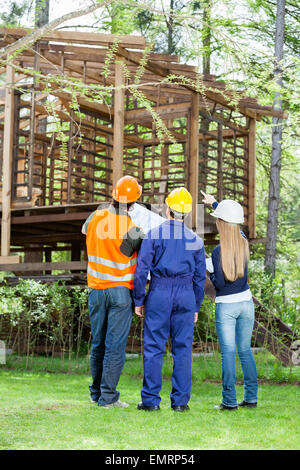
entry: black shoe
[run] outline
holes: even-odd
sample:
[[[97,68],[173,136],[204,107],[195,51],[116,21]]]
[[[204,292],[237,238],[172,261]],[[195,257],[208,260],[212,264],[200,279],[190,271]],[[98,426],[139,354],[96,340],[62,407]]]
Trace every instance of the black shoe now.
[[[244,400],[242,402],[238,403],[238,407],[244,407],[253,408],[257,407],[257,403],[256,402],[254,403],[249,403]]]
[[[160,407],[158,405],[152,406],[148,406],[144,405],[141,401],[139,404],[138,402],[137,409],[139,410],[152,411],[156,411],[160,410]]]
[[[238,408],[238,406],[231,407],[227,406],[222,403],[219,405],[217,405],[213,408],[219,410],[223,411],[226,410],[227,410],[231,411],[239,409]]]
[[[184,405],[180,406],[172,406],[173,411],[178,412],[184,412],[189,410],[190,409],[188,405]]]

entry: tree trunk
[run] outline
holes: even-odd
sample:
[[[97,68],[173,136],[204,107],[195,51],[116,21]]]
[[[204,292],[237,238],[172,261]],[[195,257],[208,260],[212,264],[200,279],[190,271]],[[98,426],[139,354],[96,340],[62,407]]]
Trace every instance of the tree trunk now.
[[[265,257],[265,269],[270,272],[273,277],[275,275],[276,257],[276,252],[278,225],[278,217],[280,190],[280,179],[281,159],[282,147],[281,143],[282,139],[282,119],[274,118],[272,120],[273,125],[272,130],[272,152],[269,189],[268,215],[267,230],[267,237]],[[285,18],[285,0],[277,0],[276,30],[275,35],[275,57],[274,74],[277,83],[281,88],[282,84],[282,65],[284,40]],[[275,109],[282,109],[282,103],[280,90],[275,93],[273,104]]]
[[[211,27],[210,29],[211,21],[211,14],[212,0],[205,0],[202,6],[203,8],[202,19],[203,17],[202,33],[201,31],[203,52],[202,57],[202,74],[205,75],[210,74],[211,68]],[[199,142],[199,162],[199,190],[206,192],[206,172],[208,157],[208,143],[205,139]],[[209,130],[210,121],[201,116],[200,133],[204,136]],[[201,195],[198,200],[201,201]]]
[[[203,57],[203,74],[210,74],[211,52],[211,26],[210,28],[211,22],[211,0],[205,0],[203,3],[203,18],[202,35]]]
[[[174,18],[172,15],[174,12],[174,0],[170,0],[170,11],[171,15],[170,15],[167,23],[168,35],[168,48],[167,53],[170,54],[174,53],[175,51],[175,49],[173,39]]]
[[[203,11],[202,15],[203,21],[201,36],[202,36],[202,45],[203,49],[202,62],[202,74],[206,75],[211,73],[211,20],[212,0],[205,0],[202,5]],[[199,204],[202,200],[202,197],[199,190],[206,192],[206,172],[208,157],[208,144],[206,140],[199,141],[199,163],[198,182]],[[209,131],[210,121],[201,116],[200,133],[204,134]],[[199,324],[206,325],[208,324],[208,315],[204,309],[200,309],[199,316]],[[205,339],[206,338],[207,334],[205,334]]]
[[[49,6],[50,0],[36,0],[35,3],[35,25],[38,29],[39,28],[49,23]]]

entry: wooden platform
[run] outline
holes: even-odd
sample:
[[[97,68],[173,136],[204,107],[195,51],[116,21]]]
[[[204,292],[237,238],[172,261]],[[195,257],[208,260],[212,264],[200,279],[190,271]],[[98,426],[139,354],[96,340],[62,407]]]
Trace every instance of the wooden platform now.
[[[86,257],[85,251],[85,237],[81,232],[82,225],[91,213],[99,207],[106,208],[111,202],[97,203],[88,203],[59,205],[12,209],[11,214],[11,257],[0,258],[0,271],[6,271],[20,274],[28,272],[32,273],[36,271],[50,274],[53,271],[85,271],[86,267],[85,261]],[[210,216],[206,214],[204,224],[205,232],[200,234],[205,237],[207,244],[215,243],[216,229],[214,221]],[[71,253],[70,260],[62,262],[53,262],[51,254],[62,251]],[[28,262],[28,253],[41,253],[39,262]],[[21,256],[19,260],[16,255]]]

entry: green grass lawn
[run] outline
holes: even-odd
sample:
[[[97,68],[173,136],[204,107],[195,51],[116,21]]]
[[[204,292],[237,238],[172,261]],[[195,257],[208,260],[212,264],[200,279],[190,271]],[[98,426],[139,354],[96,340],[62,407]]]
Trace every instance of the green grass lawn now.
[[[135,410],[140,398],[140,390],[142,382],[142,367],[140,359],[127,359],[119,385],[120,399],[130,403],[129,409],[105,409],[89,403],[88,386],[91,382],[84,358],[78,364],[72,363],[71,373],[60,372],[60,359],[55,360],[45,366],[45,358],[35,358],[31,364],[32,370],[24,370],[24,358],[11,357],[7,365],[0,368],[0,449],[148,449],[174,449],[178,450],[201,449],[300,449],[300,392],[299,388],[300,368],[287,369],[280,366],[270,357],[256,357],[260,380],[259,391],[259,405],[257,409],[240,409],[236,412],[222,412],[214,410],[214,405],[221,402],[220,359],[218,355],[210,358],[195,358],[193,365],[193,385],[189,413],[174,413],[170,408],[169,396],[171,388],[170,378],[172,367],[171,358],[166,358],[164,365],[161,411],[152,413]],[[241,372],[239,367],[237,389],[238,399],[243,399],[243,388],[240,382]]]

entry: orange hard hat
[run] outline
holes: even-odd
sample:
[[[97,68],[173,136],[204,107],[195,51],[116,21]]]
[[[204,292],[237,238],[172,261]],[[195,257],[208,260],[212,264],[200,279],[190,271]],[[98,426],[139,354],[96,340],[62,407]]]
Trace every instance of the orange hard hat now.
[[[136,201],[140,197],[142,193],[142,186],[138,184],[137,180],[133,176],[126,175],[119,179],[116,184],[113,191],[112,197],[117,201],[124,204]]]

